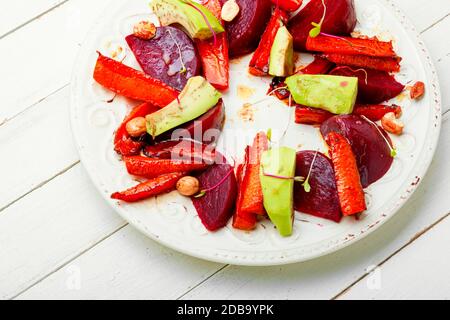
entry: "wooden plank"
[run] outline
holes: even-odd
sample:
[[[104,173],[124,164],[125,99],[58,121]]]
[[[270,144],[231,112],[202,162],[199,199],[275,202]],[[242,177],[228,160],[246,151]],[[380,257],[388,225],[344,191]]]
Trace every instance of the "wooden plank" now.
[[[19,293],[63,264],[88,249],[125,224],[103,200],[93,186],[81,166],[78,165],[52,181],[11,206],[0,214],[0,255],[2,261],[0,265],[0,299],[7,299]]]
[[[448,245],[450,242],[450,218],[447,217],[444,221],[426,233],[410,246],[403,250],[374,271],[344,294],[340,299],[378,299],[389,300],[393,299],[408,300],[412,299],[425,300],[432,299],[445,300],[450,299],[450,278],[448,275],[450,268],[450,249]]]
[[[36,1],[22,0],[16,0],[14,1],[3,1],[0,5],[0,38],[4,36],[5,34],[10,33],[40,16],[47,13],[62,3],[67,1],[65,0],[40,0]]]
[[[2,55],[0,62],[0,70],[2,70],[2,79],[8,79],[2,82],[2,90],[0,90],[0,98],[2,105],[0,112],[0,123],[18,114],[31,105],[36,103],[69,83],[74,61],[80,45],[91,27],[109,0],[98,0],[94,1],[82,0],[73,0],[52,11],[40,19],[35,20],[7,37],[0,40],[0,51]]]
[[[419,31],[423,31],[428,28],[434,23],[446,16],[450,13],[450,2],[446,0],[435,0],[430,2],[429,0],[392,0],[410,19],[414,24]]]
[[[80,257],[18,297],[18,299],[154,299],[175,299],[198,283],[209,277],[219,269],[221,265],[195,259],[175,252],[161,246],[138,232],[131,227],[127,226]],[[74,274],[79,276],[78,286],[70,285]]]
[[[2,179],[0,186],[0,208],[3,208],[9,204],[79,160],[68,123],[69,115],[68,109],[69,97],[69,88],[67,87],[43,101],[38,105],[28,110],[20,116],[0,126],[0,156],[2,160],[2,166],[0,166],[0,175]]]

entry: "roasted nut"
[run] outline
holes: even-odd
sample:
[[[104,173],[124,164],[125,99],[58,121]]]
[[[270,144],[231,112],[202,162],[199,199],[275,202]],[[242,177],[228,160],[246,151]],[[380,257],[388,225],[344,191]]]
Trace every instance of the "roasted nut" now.
[[[146,122],[145,118],[141,117],[137,117],[129,121],[126,125],[126,129],[129,135],[133,137],[139,137],[144,134],[146,133]]]
[[[419,81],[418,81],[411,87],[410,92],[410,98],[414,100],[417,99],[421,98],[424,95],[425,91],[425,85],[423,82]]]
[[[395,113],[391,112],[385,114],[382,119],[381,122],[383,129],[390,133],[397,135],[401,135],[403,133],[404,125],[402,121],[397,119]]]
[[[198,193],[200,188],[200,184],[198,179],[194,177],[190,176],[187,176],[182,178],[178,181],[176,186],[177,190],[181,195],[190,197]]]
[[[157,29],[155,25],[151,22],[147,21],[141,21],[134,26],[133,31],[134,35],[139,38],[146,40],[152,39],[156,34]]]
[[[236,0],[227,0],[229,1],[225,2],[222,8],[221,15],[222,20],[229,22],[230,22],[236,18],[240,11],[239,5],[236,2]]]

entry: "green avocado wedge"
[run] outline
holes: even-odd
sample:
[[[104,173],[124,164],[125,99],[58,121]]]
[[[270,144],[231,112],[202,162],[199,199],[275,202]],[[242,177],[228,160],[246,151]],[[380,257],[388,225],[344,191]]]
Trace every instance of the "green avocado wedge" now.
[[[221,93],[214,88],[206,79],[200,76],[196,76],[189,79],[185,87],[178,98],[165,107],[153,113],[146,116],[147,133],[154,138],[178,126],[195,119],[202,115],[215,106],[221,98]]]
[[[277,228],[281,236],[287,237],[292,235],[293,230],[294,212],[293,203],[294,181],[296,158],[296,151],[287,147],[282,147],[271,149],[263,153],[261,160],[260,178],[263,194],[264,202],[264,206],[271,220]],[[280,178],[272,177],[274,176],[280,176]]]
[[[310,107],[326,110],[334,114],[352,114],[358,92],[358,78],[354,77],[348,77],[328,75],[294,75],[285,79],[285,82],[296,103]]]
[[[278,30],[273,43],[270,54],[269,65],[269,74],[273,76],[285,77],[293,74],[294,70],[294,57],[293,38],[286,27],[282,25]]]
[[[177,23],[183,26],[192,38],[204,40],[213,37],[212,29],[216,34],[224,32],[224,28],[218,20],[207,8],[200,4],[189,0],[154,0],[149,4],[152,10],[158,17],[162,26],[165,26]]]

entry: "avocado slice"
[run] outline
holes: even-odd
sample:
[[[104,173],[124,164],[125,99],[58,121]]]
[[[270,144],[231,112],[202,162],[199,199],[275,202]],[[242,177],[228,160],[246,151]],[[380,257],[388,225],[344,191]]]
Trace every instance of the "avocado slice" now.
[[[264,206],[271,220],[276,226],[280,234],[285,237],[292,235],[293,229],[294,212],[293,203],[294,181],[296,158],[296,151],[287,147],[271,149],[262,154],[260,175],[260,179],[263,193],[264,202]],[[268,174],[272,175],[281,176],[278,178],[268,176]]]
[[[295,102],[306,106],[325,110],[335,114],[352,114],[358,92],[358,77],[350,77],[327,75],[294,75],[287,78],[285,82],[292,95]]]
[[[200,76],[196,76],[189,79],[185,87],[178,98],[165,107],[153,113],[146,116],[147,131],[153,138],[162,134],[178,126],[195,119],[207,112],[217,104],[221,97],[221,93],[208,83],[206,79]]]
[[[165,26],[177,23],[183,26],[192,38],[204,40],[212,37],[213,35],[212,29],[216,34],[224,32],[224,28],[215,16],[204,6],[195,2],[188,0],[153,0],[150,4],[151,9],[158,17],[162,25]]]
[[[294,70],[294,59],[293,38],[286,27],[282,25],[278,30],[273,43],[270,54],[269,65],[269,74],[273,76],[285,77],[293,74]]]

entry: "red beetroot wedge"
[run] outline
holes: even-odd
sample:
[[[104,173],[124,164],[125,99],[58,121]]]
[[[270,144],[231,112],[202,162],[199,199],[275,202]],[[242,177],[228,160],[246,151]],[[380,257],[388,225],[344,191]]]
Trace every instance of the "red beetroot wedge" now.
[[[238,57],[251,52],[258,46],[258,43],[271,16],[271,2],[267,0],[236,0],[237,3],[240,9],[239,13],[234,20],[225,24],[228,35],[229,43],[229,49],[230,57]],[[222,4],[226,1],[225,0],[221,0]]]
[[[201,187],[204,190],[208,190],[203,197],[197,198],[193,198],[193,204],[203,224],[208,230],[213,231],[219,230],[225,226],[233,215],[237,193],[237,183],[233,167],[227,163],[226,159],[222,156],[221,162],[212,166],[198,176]]]
[[[326,7],[326,12],[325,19],[322,26],[321,31],[325,33],[336,35],[349,35],[354,29],[356,25],[356,14],[353,0],[324,0]],[[319,23],[322,18],[324,10],[322,0],[311,0],[289,23],[288,28],[294,39],[294,45],[296,50],[302,51],[306,51],[306,42],[310,32],[313,27],[311,23]]]
[[[405,86],[395,80],[395,78],[386,72],[345,66],[341,66],[332,70],[329,74],[353,77],[358,77],[358,102],[362,104],[378,104],[398,96],[403,90]]]
[[[144,72],[153,78],[158,79],[170,86],[180,91],[184,88],[189,78],[200,74],[201,68],[201,63],[197,55],[196,49],[193,42],[186,33],[176,28],[169,26],[164,27],[158,27],[155,37],[149,40],[142,39],[134,35],[130,35],[125,38],[127,42]]]
[[[367,209],[365,199],[365,195],[362,187],[357,165],[352,149],[346,138],[336,132],[332,132],[327,135],[325,139],[330,148],[330,154],[334,169],[336,179],[336,183],[341,209],[344,216],[349,216],[361,213]]]
[[[342,216],[333,167],[331,160],[321,153],[318,153],[313,166],[312,163],[316,155],[316,151],[303,151],[297,153],[296,168],[296,176],[307,177],[311,169],[309,181],[312,190],[308,193],[299,181],[295,183],[294,192],[294,206],[296,211],[298,211],[336,222],[340,222]]]
[[[336,132],[344,136],[350,143],[357,162],[363,187],[367,187],[371,184],[377,181],[385,175],[390,168],[393,162],[390,148],[383,136],[391,143],[388,135],[382,128],[371,123],[357,115],[341,115],[330,118],[321,125],[321,132],[324,138],[331,132]]]
[[[209,166],[201,161],[186,161],[182,160],[162,159],[154,159],[141,156],[134,156],[130,157],[123,157],[129,174],[147,178],[153,178],[164,174],[178,172],[187,172],[203,170]]]

